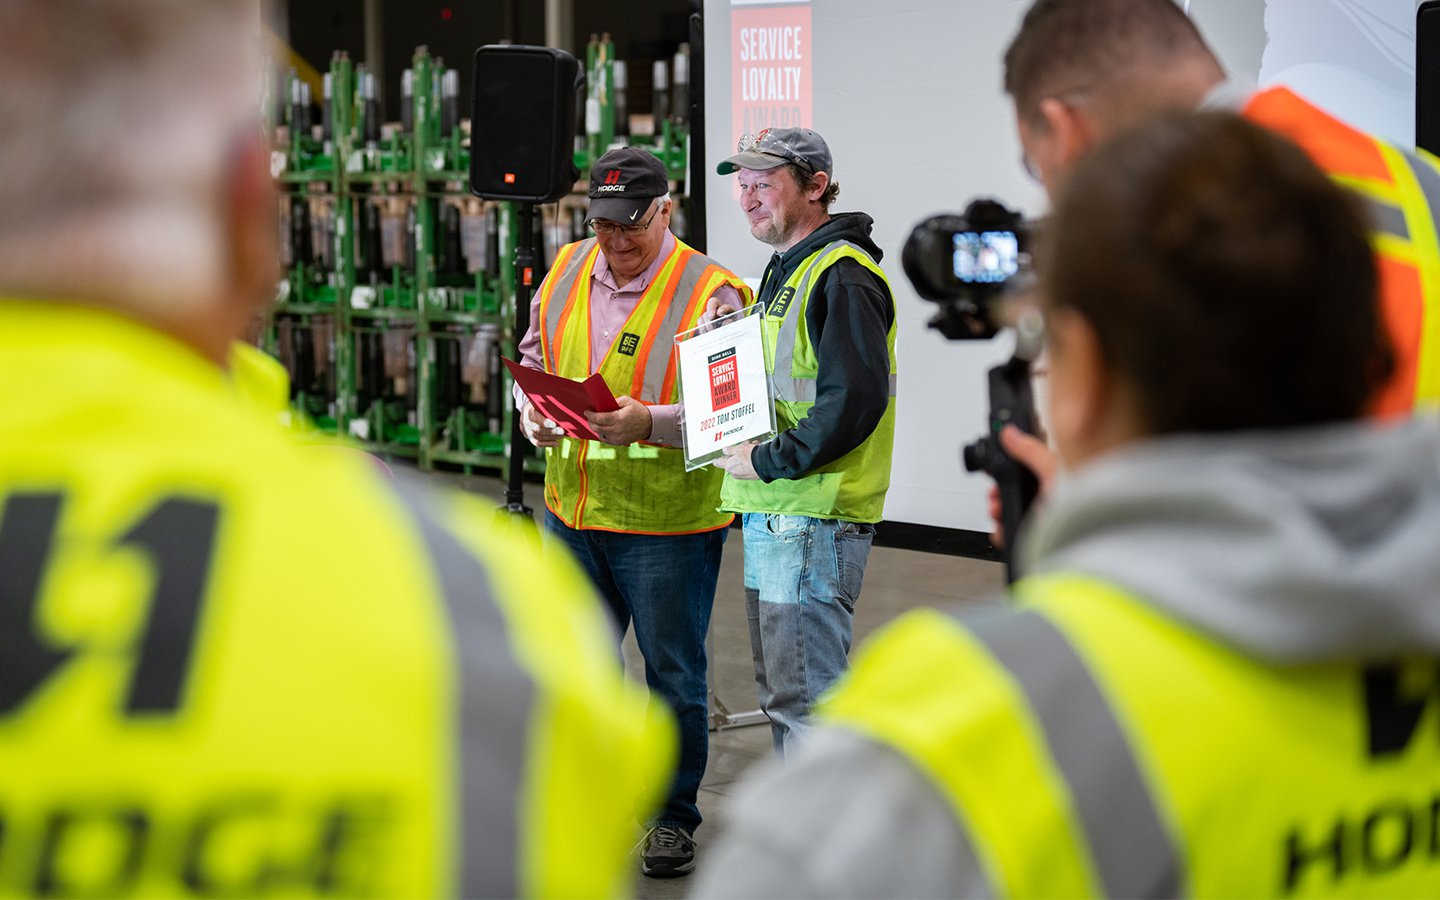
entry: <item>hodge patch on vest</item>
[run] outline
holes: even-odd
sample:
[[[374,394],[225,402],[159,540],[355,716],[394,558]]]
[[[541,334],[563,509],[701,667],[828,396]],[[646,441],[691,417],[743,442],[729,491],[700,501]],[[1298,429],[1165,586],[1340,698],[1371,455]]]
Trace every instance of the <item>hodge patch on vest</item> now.
[[[640,339],[638,335],[626,332],[622,334],[617,351],[623,355],[634,356]]]
[[[795,295],[795,289],[791,287],[783,287],[770,302],[766,310],[766,314],[773,317],[784,317],[789,306]]]

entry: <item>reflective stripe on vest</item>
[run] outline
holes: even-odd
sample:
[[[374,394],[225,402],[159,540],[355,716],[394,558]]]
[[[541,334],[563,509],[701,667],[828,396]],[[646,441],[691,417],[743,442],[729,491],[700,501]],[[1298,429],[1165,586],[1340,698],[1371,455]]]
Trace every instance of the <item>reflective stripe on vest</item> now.
[[[542,325],[540,331],[542,362],[546,371],[556,372],[556,356],[553,344],[556,335],[560,334],[563,321],[568,310],[573,308],[574,293],[581,283],[577,276],[578,271],[589,272],[593,265],[593,256],[599,252],[597,240],[591,239],[567,245],[561,249],[551,270],[551,277],[547,277],[541,287],[539,311]],[[556,292],[562,298],[560,303],[553,302]]]
[[[1032,610],[1017,614],[970,619],[967,623],[1023,691],[1039,723],[1074,804],[1104,894],[1113,897],[1175,897],[1181,895],[1180,861],[1116,716],[1090,672],[1066,637],[1048,620]]]
[[[398,492],[422,534],[430,553],[452,628],[460,694],[455,713],[460,719],[460,808],[456,852],[461,858],[460,897],[513,897],[522,894],[518,837],[523,831],[518,821],[522,809],[521,778],[527,767],[527,746],[535,699],[535,684],[510,648],[510,629],[490,593],[488,575],[473,556],[429,514],[418,487],[398,479]],[[493,673],[498,669],[514,673],[501,690],[495,690]]]
[[[683,450],[639,443],[624,447],[566,438],[559,448],[547,451],[546,504],[568,527],[660,534],[690,533],[724,527],[732,517],[716,510],[723,471],[711,467],[685,472]],[[751,291],[737,277],[678,240],[600,362],[599,371],[615,395],[628,395],[650,405],[678,403],[677,357],[672,349],[675,334],[698,325],[707,298],[722,286],[731,285],[747,302]],[[547,370],[567,377],[580,378],[591,373],[590,289],[599,246],[594,238],[566,247],[562,262],[542,287],[541,309]]]
[[[983,870],[992,895],[1014,897],[1176,897],[1187,893],[1182,860],[1114,708],[1068,638],[1042,614],[1005,608],[963,615],[923,609],[903,616],[870,641],[856,659],[853,676],[823,704],[821,717],[898,750],[935,784],[955,812],[957,826]]]
[[[1440,177],[1434,157],[1425,152],[1405,153],[1388,145],[1380,145],[1404,203],[1408,229],[1399,240],[1409,239],[1410,252],[1404,255],[1418,270],[1422,288],[1421,331],[1415,375],[1416,406],[1433,410],[1440,408],[1440,237],[1437,233],[1435,214],[1440,208]],[[1394,256],[1401,254],[1382,245],[1382,251]]]
[[[1366,203],[1373,224],[1372,240],[1379,270],[1383,320],[1397,352],[1396,374],[1377,394],[1373,402],[1374,413],[1385,415],[1416,409],[1440,410],[1440,240],[1437,234],[1433,211],[1440,209],[1440,181],[1434,158],[1424,151],[1406,152],[1341,122],[1285,88],[1271,88],[1257,92],[1245,106],[1244,116],[1295,141],[1333,180],[1351,190]]]

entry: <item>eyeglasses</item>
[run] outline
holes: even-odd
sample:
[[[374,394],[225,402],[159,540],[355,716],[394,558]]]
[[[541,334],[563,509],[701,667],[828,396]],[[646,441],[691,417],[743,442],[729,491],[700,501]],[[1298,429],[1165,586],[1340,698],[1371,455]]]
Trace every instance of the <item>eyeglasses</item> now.
[[[1030,178],[1036,183],[1043,186],[1045,182],[1042,174],[1028,154],[1022,151],[1020,159],[1021,165],[1026,174]]]
[[[622,234],[629,237],[637,237],[645,233],[658,215],[660,209],[658,205],[644,221],[634,224],[624,224],[607,220],[590,220],[589,227],[594,234],[601,235]]]
[[[742,135],[737,144],[737,152],[743,153],[750,152],[755,152],[784,159],[801,167],[813,174],[815,170],[813,166],[796,151],[774,136],[767,136],[765,147],[761,148],[761,134],[756,133]]]
[[[1089,102],[1097,88],[1095,84],[1050,94],[1049,97],[1058,101],[1068,107],[1077,107],[1082,106]],[[1045,181],[1042,173],[1028,154],[1022,151],[1020,160],[1022,168],[1033,181],[1043,186]]]

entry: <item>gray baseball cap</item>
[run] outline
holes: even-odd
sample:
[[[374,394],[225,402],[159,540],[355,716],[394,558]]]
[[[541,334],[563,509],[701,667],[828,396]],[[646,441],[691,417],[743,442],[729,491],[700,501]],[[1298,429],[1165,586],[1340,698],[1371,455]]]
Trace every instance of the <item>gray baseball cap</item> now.
[[[718,174],[727,175],[741,168],[756,170],[769,170],[788,163],[796,163],[812,172],[832,173],[833,162],[830,150],[824,139],[815,131],[802,128],[770,128],[755,134],[742,137],[737,148],[739,152],[718,164],[716,170]]]

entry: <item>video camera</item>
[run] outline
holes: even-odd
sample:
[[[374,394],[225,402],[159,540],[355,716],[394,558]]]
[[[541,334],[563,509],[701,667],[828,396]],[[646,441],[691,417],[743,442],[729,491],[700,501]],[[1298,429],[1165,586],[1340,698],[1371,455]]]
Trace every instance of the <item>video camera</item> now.
[[[916,225],[901,251],[904,270],[919,296],[942,305],[939,313],[928,323],[951,340],[988,339],[1000,330],[993,311],[994,303],[1029,269],[1029,232],[1021,216],[994,200],[980,199],[971,202],[963,214],[938,214]]]
[[[992,199],[976,199],[960,214],[940,214],[920,222],[913,230],[901,252],[906,275],[920,296],[941,305],[929,324],[951,340],[973,340],[993,338],[1003,327],[996,310],[1002,297],[1028,284],[1030,277],[1030,230],[1021,215]],[[999,432],[1010,423],[1031,434],[1038,434],[1029,365],[1039,351],[1040,327],[1023,318],[1016,321],[1016,350],[1008,361],[989,370],[989,432],[963,448],[962,458],[967,471],[985,471],[999,486],[1007,577],[1014,581],[1013,549],[1019,525],[1038,493],[1038,483],[1033,472],[1010,457],[999,444]]]

